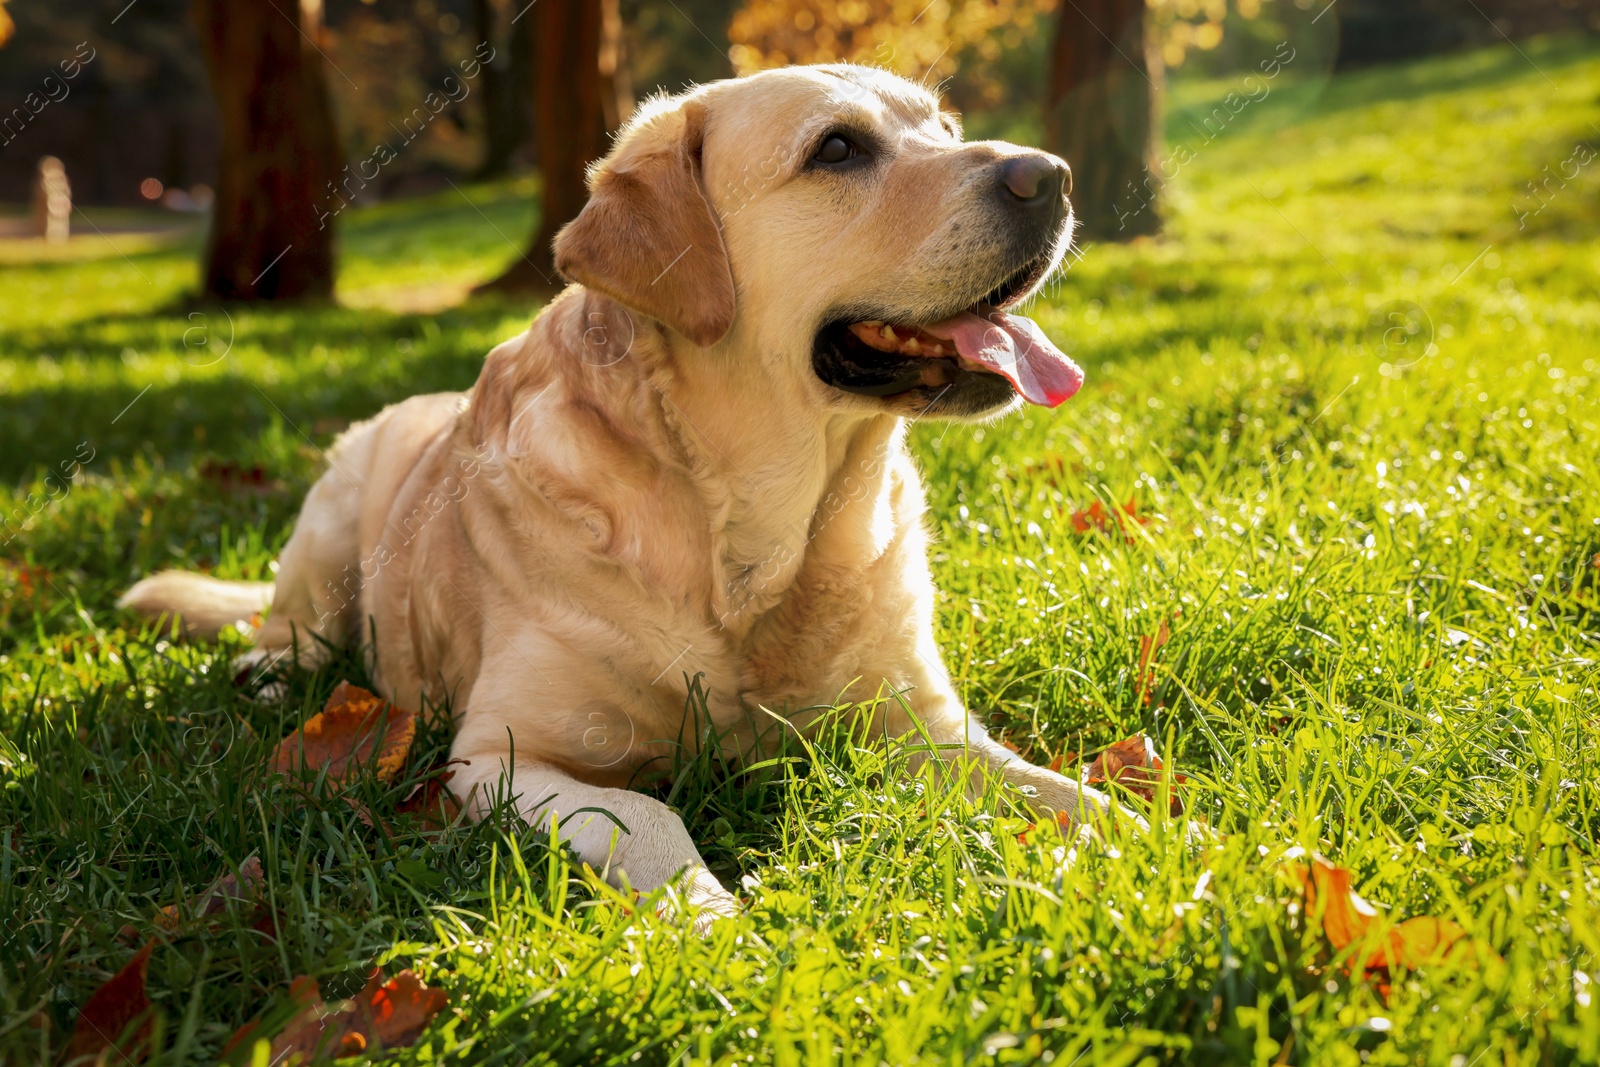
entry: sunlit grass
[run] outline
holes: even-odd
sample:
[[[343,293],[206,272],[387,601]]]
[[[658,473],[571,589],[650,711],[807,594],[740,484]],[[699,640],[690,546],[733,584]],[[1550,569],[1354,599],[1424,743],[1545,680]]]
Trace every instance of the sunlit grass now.
[[[1567,1063],[1600,1061],[1600,1007],[1595,1006],[1600,608],[1600,196],[1599,161],[1519,228],[1525,185],[1596,133],[1600,56],[1591,44],[1559,42],[1500,50],[1333,79],[1311,113],[1261,114],[1198,152],[1174,182],[1167,235],[1131,246],[1091,246],[1033,310],[1090,374],[1085,392],[1058,414],[1034,411],[986,428],[918,426],[913,434],[932,500],[942,645],[969,705],[1040,762],[1147,731],[1188,776],[1189,809],[1227,834],[1197,849],[1166,824],[1077,850],[1028,828],[1014,795],[973,802],[897,771],[909,754],[831,736],[796,760],[743,775],[686,767],[672,796],[713,866],[752,903],[746,916],[701,941],[678,922],[641,914],[514,824],[497,820],[431,841],[403,823],[386,837],[334,796],[298,801],[258,773],[273,744],[360,663],[353,656],[295,684],[284,705],[251,704],[234,693],[227,664],[242,642],[172,647],[134,628],[111,605],[132,578],[170,564],[263,577],[327,442],[342,423],[411,393],[470,385],[487,347],[523,326],[533,308],[476,300],[440,313],[351,308],[190,311],[175,303],[193,282],[196,243],[93,251],[64,264],[8,248],[0,305],[0,456],[6,513],[32,516],[0,553],[0,914],[13,915],[0,956],[0,1061],[45,1062],[91,991],[132,954],[117,930],[205,887],[228,862],[261,856],[281,925],[268,942],[240,915],[220,932],[159,946],[150,973],[168,1062],[210,1062],[229,1034],[308,972],[331,994],[353,991],[373,963],[402,959],[451,991],[453,1010],[403,1062],[1095,1062]],[[532,221],[516,187],[473,187],[344,219],[342,292],[403,294],[431,280],[464,288],[501,268]],[[1452,917],[1500,957],[1399,976],[1388,998],[1350,977],[1306,929],[1288,851],[1314,847],[1356,871],[1362,892],[1395,914]],[[449,743],[437,730],[420,738],[405,782],[352,787],[373,811],[392,805]],[[1069,516],[1096,501],[1133,504],[1147,522],[1122,533],[1075,534]],[[261,467],[276,484],[241,493],[199,473],[208,458]],[[42,479],[86,441],[95,454],[64,496]],[[1152,691],[1138,684],[1139,643],[1165,626]]]

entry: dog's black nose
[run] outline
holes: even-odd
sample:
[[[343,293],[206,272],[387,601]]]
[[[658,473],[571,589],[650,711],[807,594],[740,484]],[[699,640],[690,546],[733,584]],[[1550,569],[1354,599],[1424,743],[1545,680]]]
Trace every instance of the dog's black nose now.
[[[1000,171],[1002,183],[1007,194],[1024,205],[1030,207],[1059,204],[1070,189],[1070,171],[1066,163],[1057,157],[1041,153],[1013,156],[1002,163]]]

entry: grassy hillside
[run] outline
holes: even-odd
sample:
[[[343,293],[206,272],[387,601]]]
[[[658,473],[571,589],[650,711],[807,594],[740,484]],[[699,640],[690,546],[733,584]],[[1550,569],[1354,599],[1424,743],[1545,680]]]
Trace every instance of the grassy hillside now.
[[[252,854],[262,859],[277,925],[265,934],[238,908],[213,932],[162,938],[150,962],[162,1063],[212,1062],[229,1035],[308,973],[331,995],[353,992],[372,965],[413,966],[452,994],[452,1008],[399,1063],[859,1062],[1568,1063],[1600,1061],[1596,837],[1600,824],[1600,160],[1533,200],[1526,188],[1600,140],[1600,47],[1554,41],[1339,77],[1318,96],[1271,94],[1194,150],[1174,181],[1166,236],[1131,246],[1090,246],[1031,312],[1090,373],[1078,400],[987,427],[916,427],[933,506],[942,642],[968,703],[1041,763],[1145,730],[1185,775],[1189,810],[1226,833],[1213,847],[1189,848],[1167,823],[1074,852],[1028,825],[1013,795],[971,802],[887,773],[906,756],[830,738],[796,762],[743,775],[686,767],[670,794],[713,866],[751,902],[747,914],[701,941],[678,922],[634,914],[541,840],[502,819],[433,839],[402,818],[380,832],[334,791],[302,798],[258,771],[273,746],[359,664],[296,679],[287,703],[251,704],[230,687],[228,662],[244,643],[174,645],[116,612],[114,596],[134,578],[172,564],[262,578],[336,429],[406,394],[470,385],[488,346],[524,326],[532,308],[457,297],[512,256],[532,220],[525,186],[476,187],[346,217],[340,309],[188,310],[197,236],[120,234],[111,215],[60,255],[0,242],[0,508],[17,523],[0,540],[0,916],[0,1062],[45,1063],[63,1047],[79,1005],[130,957],[160,908],[188,898]],[[1297,878],[1302,848],[1335,858],[1388,914],[1446,916],[1469,929],[1484,954],[1395,976],[1387,993],[1351,975],[1307,925]],[[371,811],[391,810],[449,743],[428,733],[396,785],[351,787]],[[1136,506],[1129,533],[1077,532],[1070,516],[1096,502]],[[1168,140],[1208,108],[1182,98]],[[1147,680],[1139,654],[1165,626]],[[81,463],[70,489],[44,476]]]

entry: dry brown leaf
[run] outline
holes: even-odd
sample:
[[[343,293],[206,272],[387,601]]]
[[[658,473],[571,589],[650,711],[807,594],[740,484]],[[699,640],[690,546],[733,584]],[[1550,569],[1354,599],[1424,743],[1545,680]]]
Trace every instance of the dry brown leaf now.
[[[375,973],[355,1000],[356,1011],[366,1020],[368,1034],[381,1047],[402,1047],[411,1045],[427,1026],[449,1003],[449,997],[443,990],[426,986],[413,971],[405,969],[388,981],[380,983],[379,976]]]
[[[1083,770],[1081,779],[1086,786],[1115,782],[1147,801],[1154,801],[1162,778],[1163,763],[1157,754],[1153,740],[1146,735],[1135,734],[1103,750]],[[1170,813],[1176,815],[1184,810],[1178,788],[1187,779],[1185,775],[1173,773],[1171,779]]]
[[[1312,932],[1319,930],[1336,951],[1355,945],[1358,950],[1348,963],[1351,974],[1387,976],[1388,972],[1401,968],[1409,970],[1449,958],[1471,961],[1476,955],[1462,951],[1471,943],[1467,931],[1450,920],[1424,916],[1389,925],[1375,907],[1354,892],[1352,872],[1314,854],[1309,867],[1301,870],[1306,902],[1306,913]],[[1380,982],[1380,991],[1387,990],[1387,982]]]
[[[7,560],[0,562],[0,574],[8,574],[16,583],[20,596],[25,599],[33,599],[43,585],[52,583],[52,572],[42,566],[23,564]]]
[[[224,1063],[234,1063],[247,1062],[252,1046],[260,1035],[265,1018],[259,1017],[246,1023],[237,1030],[220,1052],[219,1059]],[[290,1020],[290,1026],[298,1021],[307,1008],[321,1005],[320,991],[315,980],[306,976],[299,976],[291,981],[289,989],[289,1001],[294,1010]]]
[[[1156,652],[1170,640],[1170,630],[1168,621],[1164,620],[1160,623],[1157,633],[1152,636],[1141,636],[1140,641],[1140,655],[1137,673],[1139,689],[1138,698],[1141,704],[1148,706],[1151,702],[1155,686],[1154,658]]]
[[[1153,740],[1142,734],[1135,734],[1103,750],[1080,770],[1079,777],[1084,784],[1099,786],[1112,780],[1147,801],[1154,801],[1162,778],[1163,762],[1156,754]],[[1188,780],[1185,775],[1173,773],[1169,810],[1174,816],[1182,813],[1183,805],[1178,792],[1179,785]],[[1078,753],[1071,752],[1058,755],[1050,763],[1048,768],[1059,773],[1063,765],[1078,760]],[[1055,822],[1062,833],[1074,831],[1078,825],[1068,814],[1058,812]],[[1027,844],[1034,840],[1040,824],[1029,825],[1019,837],[1020,843]]]
[[[408,968],[385,982],[375,971],[363,989],[351,1000],[326,1004],[314,979],[302,975],[291,983],[290,996],[300,1009],[272,1042],[269,1061],[277,1067],[322,1062],[368,1050],[409,1046],[449,1002],[445,991],[427,986]],[[235,1034],[223,1054],[224,1060],[237,1049],[244,1049],[258,1038],[259,1021],[248,1024]]]
[[[454,775],[455,771],[444,771],[417,786],[396,808],[397,814],[412,815],[419,817],[427,832],[437,832],[451,825],[459,818],[462,808],[460,802],[448,788],[448,782]],[[446,764],[461,762],[467,761],[450,760]]]
[[[1135,524],[1139,526],[1148,526],[1151,520],[1137,514],[1137,501],[1131,498],[1124,504],[1114,506],[1108,510],[1100,500],[1094,501],[1088,508],[1075,511],[1069,517],[1074,533],[1083,534],[1091,532],[1109,533],[1114,525],[1130,543],[1134,540],[1131,532]]]
[[[280,491],[284,488],[283,482],[273,478],[259,465],[244,467],[237,463],[210,459],[203,463],[198,472],[201,479],[211,482],[224,490],[265,495]]]
[[[149,959],[156,942],[151,940],[115,975],[97,990],[83,1007],[67,1047],[65,1062],[66,1066],[109,1063],[118,1064],[142,1061],[148,1054],[152,1021],[149,1014],[151,1006],[146,990]],[[130,1032],[129,1027],[142,1017],[140,1024]]]
[[[301,1005],[300,1009],[270,1045],[269,1062],[287,1067],[331,1059],[361,1051],[366,1046],[363,1039],[360,1044],[345,1040],[347,1019],[342,1004],[330,1006],[323,1002],[317,982],[306,976],[300,976],[291,981],[290,998]]]
[[[342,680],[329,698],[323,710],[282,741],[274,752],[269,765],[274,772],[290,773],[302,767],[314,772],[325,769],[333,782],[343,782],[355,769],[371,762],[378,777],[385,782],[395,777],[403,766],[415,734],[415,713],[396,708],[375,694]]]
[[[242,863],[238,872],[227,872],[202,893],[192,898],[185,907],[169,905],[162,908],[155,921],[157,926],[170,931],[178,929],[188,919],[208,918],[222,912],[230,900],[241,901],[253,899],[265,880],[260,861],[256,856],[251,856]]]
[[[1078,474],[1082,469],[1082,464],[1068,460],[1060,453],[1046,452],[1039,461],[1024,461],[1021,468],[1024,473],[1032,475],[1040,475],[1052,485],[1061,485],[1068,474]]]

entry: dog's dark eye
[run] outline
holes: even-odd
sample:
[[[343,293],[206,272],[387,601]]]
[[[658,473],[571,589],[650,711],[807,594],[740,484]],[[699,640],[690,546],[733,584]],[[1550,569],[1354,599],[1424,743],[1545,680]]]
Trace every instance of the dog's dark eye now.
[[[830,134],[822,142],[813,158],[816,162],[828,165],[835,165],[847,162],[861,154],[859,148],[844,136],[837,134]]]

